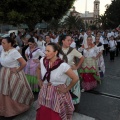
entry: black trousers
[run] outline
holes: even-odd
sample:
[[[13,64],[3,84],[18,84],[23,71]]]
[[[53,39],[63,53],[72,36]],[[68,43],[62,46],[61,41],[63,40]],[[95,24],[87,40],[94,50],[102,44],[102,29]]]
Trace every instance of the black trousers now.
[[[116,51],[116,55],[117,57],[120,51],[120,42],[117,42]]]
[[[110,51],[110,60],[114,60],[115,56],[115,51]]]
[[[106,55],[107,55],[109,51],[108,44],[104,44],[104,49],[103,54]]]
[[[117,42],[118,50],[120,53],[120,42]]]

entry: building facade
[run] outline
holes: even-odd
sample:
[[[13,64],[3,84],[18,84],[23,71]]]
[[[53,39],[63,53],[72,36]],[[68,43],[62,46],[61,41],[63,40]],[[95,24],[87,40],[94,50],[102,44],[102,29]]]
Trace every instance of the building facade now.
[[[71,10],[71,15],[74,16],[82,18],[85,24],[92,25],[93,25],[95,20],[99,18],[100,5],[100,1],[99,0],[95,0],[93,4],[94,4],[93,12],[85,11],[85,13],[80,13],[75,10],[75,8],[74,6],[72,12]]]

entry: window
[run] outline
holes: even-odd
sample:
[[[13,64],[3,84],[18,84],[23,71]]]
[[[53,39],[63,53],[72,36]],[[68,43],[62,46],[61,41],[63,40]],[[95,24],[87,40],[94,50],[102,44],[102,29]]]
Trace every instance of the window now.
[[[96,4],[96,9],[98,9],[98,4]]]

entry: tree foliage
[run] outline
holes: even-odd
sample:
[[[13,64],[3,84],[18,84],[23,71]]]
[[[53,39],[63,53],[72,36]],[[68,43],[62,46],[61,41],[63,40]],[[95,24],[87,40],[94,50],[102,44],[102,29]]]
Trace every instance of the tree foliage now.
[[[33,27],[36,23],[43,21],[41,20],[49,21],[54,17],[56,19],[58,19],[62,17],[72,6],[75,0],[0,0],[0,22],[5,23],[12,24],[16,25],[20,23],[27,23],[29,27]]]
[[[61,27],[60,20],[52,18],[48,25],[48,29],[54,30],[57,31],[59,27],[60,28]]]
[[[108,23],[107,25],[108,21],[108,20],[105,14],[100,16],[94,21],[94,23],[97,27],[98,24],[100,28],[103,29],[109,28]]]
[[[95,25],[91,25],[88,27],[92,30],[97,30],[97,26]]]
[[[75,29],[73,30],[77,29],[76,30],[84,29],[84,25],[83,20],[79,17],[74,16],[70,15],[65,19],[64,24],[64,26],[67,26],[69,30],[70,29]]]
[[[120,23],[120,0],[112,0],[112,2],[108,7],[107,5],[106,10],[104,16],[105,17],[106,17],[105,23],[106,21],[106,26],[104,27],[109,28],[116,28]]]

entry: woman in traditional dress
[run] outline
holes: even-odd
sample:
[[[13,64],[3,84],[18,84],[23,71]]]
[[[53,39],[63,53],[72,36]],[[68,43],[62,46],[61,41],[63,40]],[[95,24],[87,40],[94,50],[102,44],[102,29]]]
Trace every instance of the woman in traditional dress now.
[[[33,92],[39,92],[39,88],[36,74],[36,69],[39,63],[39,57],[41,57],[45,56],[45,55],[40,48],[37,47],[35,42],[33,38],[30,38],[28,41],[29,47],[26,49],[25,54],[25,55],[27,59],[27,64],[24,70],[27,77],[29,83]]]
[[[17,115],[28,110],[34,99],[34,97],[28,82],[24,73],[22,70],[25,67],[26,63],[25,61],[20,54],[14,47],[13,49],[14,41],[14,40],[9,37],[2,39],[2,43],[3,49],[1,55],[0,60],[2,67],[0,73],[0,116],[10,117],[13,116]]]
[[[58,57],[59,51],[59,47],[54,43],[49,43],[46,48],[46,56],[47,57],[41,58],[40,63],[37,70],[37,75],[39,83],[41,89],[38,98],[38,102],[37,111],[36,120],[71,120],[74,109],[71,96],[69,92],[70,89],[75,85],[79,78],[75,74],[72,70],[68,64],[63,61]],[[68,76],[72,79],[68,87],[65,84]],[[41,75],[40,73],[41,70]]]
[[[103,55],[104,46],[103,45],[100,41],[100,37],[96,37],[95,42],[95,46],[99,47],[98,48],[98,53],[96,57],[98,66],[99,68],[100,77],[102,78],[104,75],[105,71],[105,67]]]
[[[82,47],[77,50],[82,51],[83,51],[83,55],[85,58],[83,64],[82,62],[82,66],[79,71],[79,72],[82,78],[82,88],[86,91],[90,90],[96,87],[97,87],[97,83],[100,82],[100,79],[98,67],[96,57],[98,52],[98,48],[93,44],[95,43],[92,43],[92,38],[93,37],[89,36],[87,38],[87,48],[83,45]]]
[[[78,77],[78,71],[77,73],[78,67],[79,69],[84,60],[84,58],[81,53],[71,47],[70,46],[72,42],[72,40],[71,36],[63,35],[60,40],[62,42],[60,43],[62,46],[60,53],[60,58],[62,59],[71,66],[71,68]],[[81,96],[80,87],[80,79],[71,90],[73,99],[73,103],[76,104],[78,104],[80,101],[80,94]],[[69,85],[71,81],[71,78],[68,77],[66,84]],[[73,96],[74,95],[76,96]]]

